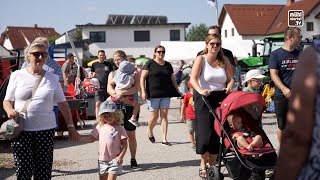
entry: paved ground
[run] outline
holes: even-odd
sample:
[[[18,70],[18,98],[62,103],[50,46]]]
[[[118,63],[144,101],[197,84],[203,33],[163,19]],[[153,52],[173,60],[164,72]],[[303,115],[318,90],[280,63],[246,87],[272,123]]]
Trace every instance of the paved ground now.
[[[132,170],[130,167],[130,153],[128,151],[125,157],[123,166],[124,172],[118,179],[146,180],[155,179],[176,180],[185,179],[189,180],[198,179],[199,162],[199,155],[196,155],[189,142],[187,133],[186,124],[179,122],[178,118],[179,112],[178,108],[179,104],[177,100],[173,100],[169,114],[169,122],[168,139],[172,144],[171,148],[161,145],[160,125],[157,125],[154,131],[156,142],[155,144],[150,143],[147,136],[146,122],[148,118],[148,113],[145,105],[141,107],[141,115],[139,120],[143,125],[137,129],[138,148],[137,159],[140,168]],[[77,180],[98,179],[97,168],[97,159],[98,143],[84,144],[68,142],[67,140],[55,140],[54,160],[52,178],[58,180],[62,179]],[[16,179],[14,175],[14,167],[12,161],[12,156],[8,142],[0,141],[0,179],[6,179],[11,180]],[[276,120],[274,114],[263,114],[263,126],[267,134],[275,147],[279,147],[276,141]],[[89,134],[91,129],[91,125],[94,121],[86,121],[86,128],[78,131],[82,134]],[[227,179],[229,179],[227,169],[222,169]]]

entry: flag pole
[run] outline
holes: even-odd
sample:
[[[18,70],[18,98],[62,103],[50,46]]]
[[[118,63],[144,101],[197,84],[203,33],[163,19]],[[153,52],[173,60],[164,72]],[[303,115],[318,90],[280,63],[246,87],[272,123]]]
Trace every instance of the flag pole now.
[[[219,24],[218,19],[219,21],[218,12],[218,0],[215,1],[216,5],[215,4],[216,12],[216,21],[217,19],[216,23],[219,27]]]

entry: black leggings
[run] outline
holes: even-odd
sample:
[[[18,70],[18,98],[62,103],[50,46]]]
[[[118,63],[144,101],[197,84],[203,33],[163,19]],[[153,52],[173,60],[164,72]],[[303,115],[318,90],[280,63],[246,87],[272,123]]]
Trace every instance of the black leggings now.
[[[194,90],[194,104],[196,117],[195,124],[196,149],[196,153],[199,154],[206,154],[204,153],[208,152],[211,154],[218,154],[219,152],[219,137],[214,129],[214,116],[209,112],[209,108],[207,106],[204,102],[201,95],[198,92]],[[210,106],[214,109],[220,106],[220,102],[227,96],[225,92],[226,91],[213,91],[210,95],[206,97],[208,99]]]
[[[47,180],[51,179],[53,156],[54,140],[53,142],[54,132],[54,128],[49,130],[37,131],[23,131],[17,138],[13,139],[11,146],[13,151],[15,164],[17,169],[16,170],[17,180],[31,180],[31,177],[34,176],[34,180]]]

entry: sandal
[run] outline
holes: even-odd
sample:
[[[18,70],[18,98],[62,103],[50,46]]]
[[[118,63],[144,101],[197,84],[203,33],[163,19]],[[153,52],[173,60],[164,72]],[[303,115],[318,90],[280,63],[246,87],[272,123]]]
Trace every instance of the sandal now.
[[[207,169],[205,168],[200,168],[199,171],[199,177],[203,179],[203,180],[207,180]]]

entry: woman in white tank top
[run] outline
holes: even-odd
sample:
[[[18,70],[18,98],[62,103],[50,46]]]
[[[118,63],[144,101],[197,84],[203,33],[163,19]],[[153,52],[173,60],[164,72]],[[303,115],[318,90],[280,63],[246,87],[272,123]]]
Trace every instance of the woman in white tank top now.
[[[219,104],[231,91],[234,85],[233,72],[229,60],[223,54],[221,50],[221,37],[217,33],[212,35],[208,35],[205,41],[205,48],[203,51],[203,55],[198,56],[193,66],[190,78],[191,83],[195,90],[194,93],[194,102],[196,117],[195,125],[196,123],[196,152],[201,155],[201,160],[199,176],[203,177],[206,176],[207,167],[206,166],[207,162],[211,167],[215,164],[217,155],[219,150],[219,138],[213,127],[214,118],[212,114],[210,113],[208,107],[204,103],[201,96],[205,96],[209,101],[212,108],[218,108]]]

